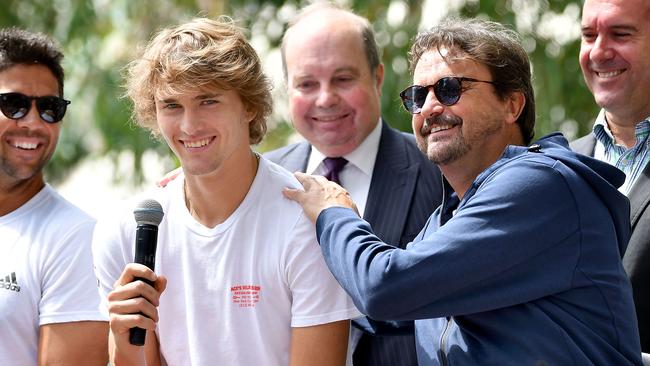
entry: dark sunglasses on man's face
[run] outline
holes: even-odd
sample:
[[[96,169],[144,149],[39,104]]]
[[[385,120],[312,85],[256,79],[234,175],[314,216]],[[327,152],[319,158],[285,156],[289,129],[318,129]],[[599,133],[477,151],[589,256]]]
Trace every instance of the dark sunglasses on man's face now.
[[[430,88],[433,88],[434,94],[439,102],[444,105],[451,106],[458,102],[464,90],[462,86],[462,82],[481,82],[493,84],[497,84],[492,81],[486,81],[463,77],[455,77],[449,76],[439,79],[435,84],[426,86],[414,85],[410,86],[401,92],[400,95],[404,106],[410,113],[415,114],[420,113],[428,95]]]
[[[32,101],[36,100],[36,108],[42,120],[48,123],[56,123],[62,120],[66,112],[67,106],[71,102],[62,98],[54,96],[43,96],[39,97],[29,96],[19,93],[13,92],[0,94],[0,109],[7,118],[14,119],[20,119],[27,115],[31,109]]]

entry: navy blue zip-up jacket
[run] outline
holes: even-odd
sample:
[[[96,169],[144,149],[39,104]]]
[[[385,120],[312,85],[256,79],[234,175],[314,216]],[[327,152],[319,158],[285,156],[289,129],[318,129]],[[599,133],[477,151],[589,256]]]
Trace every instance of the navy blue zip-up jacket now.
[[[405,250],[382,243],[373,233],[370,226],[347,208],[335,207],[324,210],[317,219],[317,233],[326,262],[336,278],[350,295],[360,311],[377,320],[415,320],[418,360],[421,365],[618,365],[641,365],[641,354],[631,289],[621,263],[630,232],[628,200],[616,190],[624,180],[624,174],[605,163],[573,153],[562,135],[553,133],[530,147],[508,146],[500,159],[478,176],[461,201],[447,184],[443,204],[436,210],[423,230]]]

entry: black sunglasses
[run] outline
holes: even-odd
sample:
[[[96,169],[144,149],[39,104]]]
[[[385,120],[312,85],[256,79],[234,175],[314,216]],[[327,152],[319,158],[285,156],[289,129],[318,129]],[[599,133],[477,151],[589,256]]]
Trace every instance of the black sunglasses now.
[[[38,113],[43,121],[50,123],[56,123],[62,120],[66,112],[67,106],[71,102],[62,98],[54,96],[45,96],[39,97],[29,96],[19,93],[13,92],[0,94],[0,109],[7,118],[14,119],[20,119],[27,115],[31,109],[32,101],[35,100]]]
[[[455,77],[449,76],[439,79],[435,84],[426,86],[414,85],[410,86],[401,92],[400,95],[404,106],[410,113],[415,114],[420,113],[428,95],[430,88],[432,88],[437,99],[442,105],[451,106],[458,102],[464,89],[462,87],[462,82],[466,81],[475,82],[482,82],[496,85],[496,82],[479,80],[465,77]]]

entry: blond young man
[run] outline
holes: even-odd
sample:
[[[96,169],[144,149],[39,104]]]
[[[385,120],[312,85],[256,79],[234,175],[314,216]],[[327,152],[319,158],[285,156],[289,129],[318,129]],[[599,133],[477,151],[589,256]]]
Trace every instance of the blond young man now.
[[[161,202],[165,214],[159,229],[156,273],[132,262],[135,223],[128,213],[100,222],[95,233],[94,247],[97,272],[111,317],[110,354],[114,364],[145,364],[238,365],[341,365],[345,358],[350,318],[360,315],[327,269],[316,245],[313,229],[299,206],[284,198],[281,193],[282,185],[299,186],[290,173],[254,153],[249,145],[260,142],[266,130],[266,119],[271,110],[269,82],[262,72],[258,56],[234,23],[226,18],[217,20],[199,19],[159,32],[147,46],[142,57],[130,64],[127,87],[134,104],[136,118],[142,125],[161,135],[181,162],[183,174],[165,187],[146,195]],[[147,342],[143,348],[129,344],[128,333],[133,326],[148,329]],[[132,280],[136,277],[149,279],[155,286]]]

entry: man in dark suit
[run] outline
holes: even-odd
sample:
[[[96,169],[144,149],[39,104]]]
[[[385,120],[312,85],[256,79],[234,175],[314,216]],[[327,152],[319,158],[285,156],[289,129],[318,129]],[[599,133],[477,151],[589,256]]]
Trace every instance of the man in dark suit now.
[[[646,0],[621,0],[615,1],[587,0],[584,5],[582,19],[582,39],[580,55],[580,63],[585,80],[597,103],[602,109],[596,120],[592,133],[573,142],[570,146],[576,151],[606,161],[624,171],[628,177],[620,190],[628,196],[631,204],[632,234],[622,262],[632,284],[642,349],[645,354],[650,351],[650,264],[650,139],[650,57],[650,3]]]
[[[330,4],[321,3],[305,7],[291,23],[282,40],[282,58],[290,106],[290,113],[295,128],[307,141],[298,143],[267,153],[266,157],[290,170],[325,175],[340,183],[347,189],[358,206],[359,212],[372,226],[378,236],[386,242],[403,248],[416,236],[440,201],[442,190],[440,172],[416,147],[413,136],[402,133],[390,127],[381,117],[380,99],[385,67],[380,62],[372,28],[367,19]],[[372,335],[353,329],[350,348],[354,365],[417,365],[412,323],[403,336],[388,336]],[[332,157],[342,163],[343,168],[333,173],[327,166]],[[367,319],[356,321],[356,326],[369,329]]]

